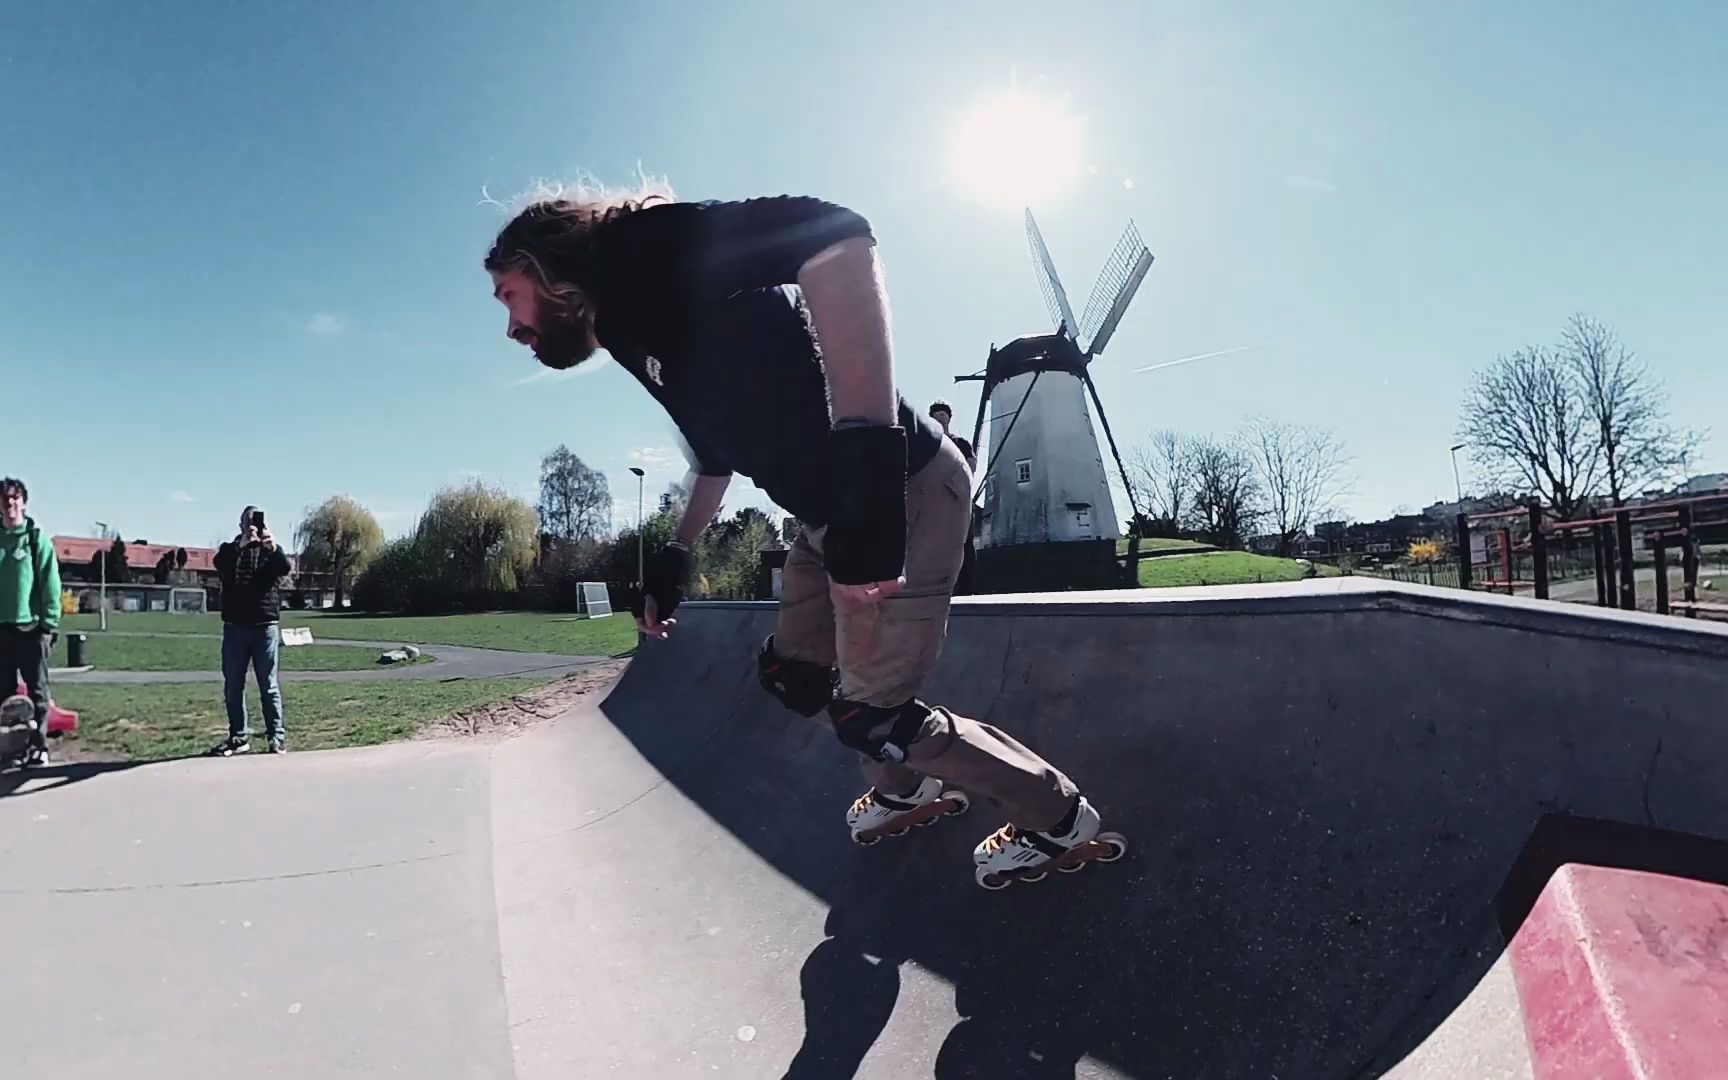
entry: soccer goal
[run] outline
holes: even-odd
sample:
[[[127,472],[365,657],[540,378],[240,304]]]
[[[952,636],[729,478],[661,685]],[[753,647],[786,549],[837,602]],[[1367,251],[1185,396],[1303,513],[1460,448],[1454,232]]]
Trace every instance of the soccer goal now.
[[[207,592],[202,587],[175,587],[170,590],[169,599],[169,611],[178,614],[207,614]]]

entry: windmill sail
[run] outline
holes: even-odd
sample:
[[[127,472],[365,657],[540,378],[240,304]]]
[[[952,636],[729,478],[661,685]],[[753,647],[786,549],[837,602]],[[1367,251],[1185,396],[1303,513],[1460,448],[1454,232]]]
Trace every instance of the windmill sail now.
[[[1029,208],[1025,211],[1025,224],[1037,271],[1039,275],[1039,285],[1053,322],[1073,340],[1079,341],[1078,327],[1067,296],[1058,276],[1052,259]]]
[[[1153,256],[1142,240],[1134,224],[1130,221],[1104,266],[1084,309],[1080,325],[1084,351],[1089,357],[1101,354],[1115,331],[1128,306],[1153,263]]]

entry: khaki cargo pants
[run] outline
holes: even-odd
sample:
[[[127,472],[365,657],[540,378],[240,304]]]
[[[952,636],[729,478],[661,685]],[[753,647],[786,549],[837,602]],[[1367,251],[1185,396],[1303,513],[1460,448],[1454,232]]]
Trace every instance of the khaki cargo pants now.
[[[907,547],[902,591],[874,605],[835,609],[822,556],[823,529],[807,529],[794,542],[782,572],[782,597],[775,637],[776,652],[785,657],[840,668],[842,698],[882,708],[898,707],[914,697],[937,664],[945,634],[952,589],[962,565],[971,513],[971,473],[952,441],[943,439],[940,454],[907,481]],[[911,744],[904,764],[861,758],[865,780],[885,795],[906,795],[916,788],[925,774],[989,802],[1017,827],[1046,832],[1069,812],[1078,790],[1071,780],[1024,745],[996,727],[936,707]]]

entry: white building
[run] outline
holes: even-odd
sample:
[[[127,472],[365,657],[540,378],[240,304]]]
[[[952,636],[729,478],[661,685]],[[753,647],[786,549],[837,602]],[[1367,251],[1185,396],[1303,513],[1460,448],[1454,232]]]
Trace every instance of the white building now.
[[[989,547],[1117,538],[1121,535],[1099,443],[1087,406],[1085,386],[1078,377],[1058,370],[1016,375],[998,384],[990,396],[990,447],[978,547]]]

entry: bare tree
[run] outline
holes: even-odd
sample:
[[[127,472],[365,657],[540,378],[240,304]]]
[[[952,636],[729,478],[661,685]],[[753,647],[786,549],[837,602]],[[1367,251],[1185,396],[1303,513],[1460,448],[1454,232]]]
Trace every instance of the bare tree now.
[[[1195,482],[1195,469],[1190,442],[1175,430],[1152,431],[1146,443],[1129,448],[1124,461],[1133,493],[1153,521],[1179,525],[1189,509]]]
[[[1278,555],[1288,557],[1297,534],[1333,514],[1337,500],[1346,487],[1345,469],[1347,461],[1343,446],[1329,430],[1255,416],[1246,421],[1243,440],[1254,465],[1267,516],[1279,535]]]
[[[1683,479],[1683,472],[1701,441],[1701,433],[1673,429],[1668,424],[1660,385],[1650,376],[1644,364],[1621,343],[1613,331],[1595,320],[1577,313],[1568,321],[1561,350],[1572,376],[1577,380],[1585,409],[1600,446],[1602,474],[1614,506],[1623,506],[1625,498],[1653,483]]]
[[[610,532],[612,500],[605,476],[584,463],[564,445],[560,445],[542,458],[538,512],[542,535],[565,541],[590,541],[598,539]]]
[[[1190,442],[1194,479],[1190,520],[1198,531],[1213,544],[1240,549],[1261,515],[1260,496],[1253,463],[1246,451],[1235,442],[1203,437]]]
[[[1601,475],[1602,449],[1578,383],[1567,366],[1553,351],[1533,346],[1499,357],[1475,376],[1463,406],[1460,429],[1461,439],[1470,444],[1472,461],[1490,483],[1542,495],[1560,521],[1574,519],[1596,489]]]

